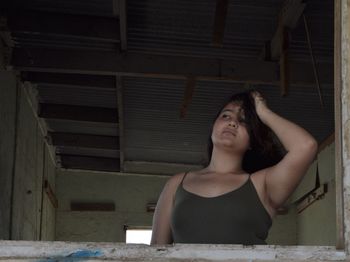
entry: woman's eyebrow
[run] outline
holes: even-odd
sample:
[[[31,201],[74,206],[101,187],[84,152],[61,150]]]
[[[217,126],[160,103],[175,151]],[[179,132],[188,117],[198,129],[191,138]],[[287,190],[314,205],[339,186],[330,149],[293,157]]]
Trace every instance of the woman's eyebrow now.
[[[230,109],[224,109],[221,113],[227,112],[231,112],[234,113],[234,111]]]

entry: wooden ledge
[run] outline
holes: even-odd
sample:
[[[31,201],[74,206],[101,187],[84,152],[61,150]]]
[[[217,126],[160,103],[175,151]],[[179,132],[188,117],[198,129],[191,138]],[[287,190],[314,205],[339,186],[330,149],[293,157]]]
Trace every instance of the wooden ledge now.
[[[101,261],[109,260],[118,261],[151,261],[155,262],[162,261],[162,262],[171,261],[257,261],[344,261],[350,257],[346,257],[345,251],[337,250],[333,247],[327,246],[253,246],[231,245],[218,245],[180,244],[165,246],[153,246],[118,243],[73,242],[55,242],[7,241],[0,241],[0,260],[31,261],[53,261],[51,260],[65,261],[69,259]]]

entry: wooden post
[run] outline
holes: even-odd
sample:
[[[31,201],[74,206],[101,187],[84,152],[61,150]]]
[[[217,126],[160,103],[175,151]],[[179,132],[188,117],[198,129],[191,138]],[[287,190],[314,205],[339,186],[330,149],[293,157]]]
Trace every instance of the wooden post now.
[[[280,80],[281,94],[282,96],[286,96],[288,92],[289,86],[289,60],[288,56],[289,40],[289,30],[287,27],[283,27],[283,31],[281,41],[281,46],[280,67]]]
[[[192,99],[196,82],[196,78],[193,76],[188,76],[186,86],[184,98],[180,114],[180,118],[185,118],[187,111],[189,105]]]

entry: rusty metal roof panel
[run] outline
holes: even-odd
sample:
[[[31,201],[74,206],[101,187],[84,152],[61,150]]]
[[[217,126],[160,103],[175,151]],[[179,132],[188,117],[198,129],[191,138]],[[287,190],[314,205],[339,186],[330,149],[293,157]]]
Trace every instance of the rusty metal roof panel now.
[[[64,13],[81,14],[100,16],[113,16],[113,0],[91,0],[87,1],[79,0],[62,0],[58,1],[36,0],[27,1],[25,0],[13,0],[7,4],[8,6],[13,8],[15,7],[35,10]]]
[[[129,50],[149,53],[218,58],[231,60],[258,59],[265,42],[271,39],[277,28],[278,14],[284,1],[229,1],[223,43],[223,47],[213,47],[212,38],[215,10],[215,1],[198,2],[182,1],[128,1],[128,46]],[[320,60],[329,60],[332,55],[333,1],[315,1],[308,1],[305,13],[309,23],[309,27],[315,55]],[[290,57],[294,60],[309,60],[309,54],[303,21],[301,18],[297,27],[292,32],[292,38],[290,48]]]
[[[160,161],[176,163],[201,164],[205,162],[206,152],[206,144],[214,118],[216,114],[228,97],[237,92],[244,91],[245,85],[213,81],[197,81],[192,101],[189,106],[186,118],[180,118],[180,110],[184,96],[185,81],[148,78],[138,78],[124,77],[123,81],[124,93],[124,123],[125,141],[124,148],[126,160],[153,161]],[[333,92],[332,87],[328,86],[323,87],[323,98],[325,102],[325,107],[321,108],[316,88],[291,86],[288,97],[281,97],[279,86],[250,86],[259,90],[267,97],[272,109],[288,119],[296,122],[309,131],[320,141],[326,138],[334,129],[333,106]]]
[[[236,59],[257,58],[258,55],[265,41],[271,37],[276,26],[276,16],[278,12],[281,1],[230,1],[229,6],[226,23],[223,47],[219,48],[212,45],[212,36],[216,1],[203,1],[199,2],[183,1],[178,2],[166,1],[128,1],[128,43],[130,50],[141,51],[153,53],[174,54],[191,56],[212,57],[226,59]]]

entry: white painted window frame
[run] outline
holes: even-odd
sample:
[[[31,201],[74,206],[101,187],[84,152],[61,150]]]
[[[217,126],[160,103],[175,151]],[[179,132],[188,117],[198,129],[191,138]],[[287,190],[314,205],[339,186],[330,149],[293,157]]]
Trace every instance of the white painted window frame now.
[[[335,68],[334,75],[335,99],[335,131],[336,187],[337,195],[336,199],[337,207],[337,241],[336,246],[276,246],[272,245],[264,246],[218,245],[188,245],[180,244],[164,246],[130,245],[119,243],[82,243],[62,242],[0,241],[0,260],[13,261],[49,261],[53,259],[64,261],[75,258],[79,261],[86,258],[90,261],[102,261],[106,260],[121,261],[229,261],[281,261],[285,260],[292,261],[350,261],[349,249],[350,233],[350,86],[350,54],[349,50],[350,20],[350,0],[334,0],[335,11],[334,64]]]

